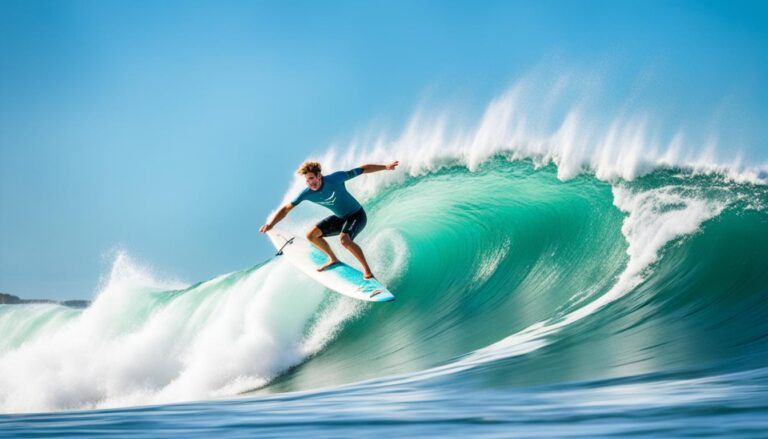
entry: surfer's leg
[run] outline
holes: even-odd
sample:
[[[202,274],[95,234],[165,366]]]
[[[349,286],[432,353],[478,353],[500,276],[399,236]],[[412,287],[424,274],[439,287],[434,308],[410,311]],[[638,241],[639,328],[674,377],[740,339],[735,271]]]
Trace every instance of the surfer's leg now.
[[[334,220],[330,217],[323,220],[309,231],[306,236],[308,240],[326,254],[330,259],[316,270],[321,271],[334,264],[339,262],[339,261],[328,243],[323,237],[328,233],[335,234],[333,229],[338,227],[334,227]]]
[[[355,257],[361,264],[364,270],[363,276],[366,280],[374,276],[373,275],[362,250],[360,246],[355,243],[350,237],[347,233],[341,233],[340,237],[342,245],[355,256]]]
[[[361,264],[364,270],[364,278],[368,279],[374,276],[373,275],[362,250],[360,246],[354,242],[355,237],[363,230],[367,223],[367,216],[362,207],[359,210],[348,217],[342,228],[340,235],[341,244],[356,257]]]

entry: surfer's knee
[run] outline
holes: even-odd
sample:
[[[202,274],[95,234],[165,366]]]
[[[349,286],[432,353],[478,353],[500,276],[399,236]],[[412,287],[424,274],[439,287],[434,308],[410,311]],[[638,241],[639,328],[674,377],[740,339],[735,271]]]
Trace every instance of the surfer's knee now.
[[[309,240],[311,240],[321,236],[323,234],[322,233],[318,227],[313,227],[312,229],[307,232],[306,237]]]
[[[340,233],[340,238],[341,244],[345,247],[347,247],[351,245],[353,241],[352,240],[348,234],[344,233],[342,233],[341,235]]]

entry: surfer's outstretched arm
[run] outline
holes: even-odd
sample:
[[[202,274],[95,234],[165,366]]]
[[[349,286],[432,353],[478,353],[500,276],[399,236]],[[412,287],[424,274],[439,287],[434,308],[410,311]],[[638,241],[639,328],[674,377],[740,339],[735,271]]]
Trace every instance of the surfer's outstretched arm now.
[[[272,219],[265,224],[259,229],[262,234],[270,230],[276,224],[284,218],[295,206],[291,203],[287,203],[280,208],[275,214]]]
[[[363,173],[370,173],[385,170],[394,170],[400,164],[397,160],[385,165],[373,164],[366,164],[359,167],[363,169]]]

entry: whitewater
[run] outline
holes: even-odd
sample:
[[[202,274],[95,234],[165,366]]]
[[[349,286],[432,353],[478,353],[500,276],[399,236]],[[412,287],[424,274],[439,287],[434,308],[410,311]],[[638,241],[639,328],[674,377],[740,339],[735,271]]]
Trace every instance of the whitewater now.
[[[318,436],[352,435],[364,426],[401,435],[497,434],[619,436],[636,433],[678,435],[702,433],[754,436],[768,428],[768,206],[768,165],[729,150],[713,137],[655,130],[649,117],[623,114],[602,121],[584,104],[572,102],[563,86],[543,91],[522,80],[490,103],[477,121],[462,125],[449,114],[416,114],[399,134],[367,133],[343,145],[332,146],[315,157],[328,169],[347,169],[359,164],[401,160],[401,171],[358,177],[347,186],[365,205],[370,221],[359,239],[378,277],[397,295],[397,302],[373,305],[348,299],[315,284],[278,256],[252,267],[190,285],[165,278],[124,251],[119,251],[92,304],[82,310],[51,304],[0,305],[0,413],[0,426],[10,434],[34,427],[42,435],[50,424],[82,435],[88,427],[109,425],[126,435],[170,435],[193,428],[199,419],[217,419],[190,434],[216,434],[235,426],[259,426],[265,434],[295,434],[311,427]],[[325,213],[321,208],[301,206],[282,226],[300,234]],[[302,186],[297,178],[284,193],[287,202]]]

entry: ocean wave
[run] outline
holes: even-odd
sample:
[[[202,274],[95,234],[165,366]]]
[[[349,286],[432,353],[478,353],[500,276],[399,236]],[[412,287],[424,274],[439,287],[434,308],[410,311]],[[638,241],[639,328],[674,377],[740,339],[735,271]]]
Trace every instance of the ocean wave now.
[[[280,392],[332,387],[368,380],[389,384],[483,374],[519,384],[605,378],[727,362],[744,370],[764,363],[767,354],[766,263],[760,255],[768,243],[768,193],[763,185],[722,179],[720,175],[660,169],[626,180],[605,181],[587,172],[564,179],[559,167],[497,154],[469,169],[464,162],[448,160],[428,173],[409,173],[400,180],[368,182],[349,186],[365,198],[370,223],[359,238],[377,275],[396,293],[398,301],[385,306],[365,304],[338,296],[300,275],[282,258],[190,286],[161,280],[123,253],[117,256],[111,272],[91,306],[81,311],[53,305],[0,305],[0,327],[13,329],[0,343],[0,406],[3,412],[45,411],[163,403],[235,396],[243,391]],[[316,216],[311,206],[286,220],[285,226],[300,233]],[[704,350],[699,343],[706,337],[714,348]]]

